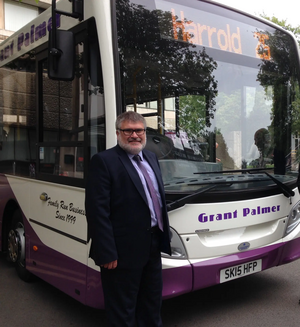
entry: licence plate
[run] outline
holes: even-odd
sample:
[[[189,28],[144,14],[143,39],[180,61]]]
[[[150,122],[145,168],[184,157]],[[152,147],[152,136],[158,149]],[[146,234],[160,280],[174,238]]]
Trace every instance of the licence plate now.
[[[230,267],[221,270],[220,273],[220,283],[222,283],[242,277],[248,275],[258,272],[262,270],[262,259],[261,259],[249,262],[243,264]]]

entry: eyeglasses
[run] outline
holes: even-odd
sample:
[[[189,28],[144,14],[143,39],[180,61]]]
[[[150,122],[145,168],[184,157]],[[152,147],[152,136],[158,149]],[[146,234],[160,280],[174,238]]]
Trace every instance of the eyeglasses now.
[[[123,132],[125,136],[130,136],[134,133],[136,133],[136,135],[140,136],[144,135],[145,131],[145,129],[118,129]]]

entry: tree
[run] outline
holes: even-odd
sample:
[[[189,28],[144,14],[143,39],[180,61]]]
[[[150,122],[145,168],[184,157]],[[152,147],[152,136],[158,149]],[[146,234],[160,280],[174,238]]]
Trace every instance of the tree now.
[[[154,101],[161,103],[162,99],[175,97],[179,104],[175,107],[177,119],[176,132],[179,136],[179,129],[187,133],[189,138],[194,140],[204,133],[205,127],[210,127],[215,112],[215,98],[217,94],[217,82],[213,73],[218,64],[207,54],[205,48],[198,52],[196,46],[184,40],[182,28],[178,32],[178,39],[174,39],[174,31],[173,20],[181,20],[177,16],[173,17],[171,12],[159,10],[150,10],[143,6],[131,3],[127,0],[117,0],[118,38],[122,83],[125,95],[124,104],[132,104],[135,109],[139,103]],[[200,117],[190,124],[191,117]]]
[[[281,20],[274,16],[273,14],[272,18],[264,13],[260,15],[261,17],[270,21],[282,27],[286,30],[292,32],[295,36],[298,42],[298,43],[300,47],[300,25],[293,27],[291,24],[287,23],[287,19],[283,19]]]
[[[294,100],[292,103],[292,132],[294,135],[299,134],[300,128],[300,94],[299,85],[296,85],[294,90],[295,94]],[[260,15],[262,17],[276,24],[293,33],[295,36],[298,42],[298,43],[300,47],[300,25],[294,27],[287,23],[287,20],[280,20],[274,16],[270,17],[263,13],[264,14]],[[299,158],[299,153],[298,156]]]
[[[273,98],[272,119],[271,130],[273,131],[274,147],[274,155],[275,173],[284,174],[286,165],[286,158],[289,154],[291,146],[289,136],[291,132],[294,136],[297,131],[299,125],[298,121],[299,113],[299,83],[298,79],[299,71],[299,61],[298,54],[294,46],[292,38],[278,29],[273,32],[267,31],[260,31],[260,33],[268,36],[267,41],[267,45],[271,54],[271,60],[262,60],[258,76],[258,80],[264,88],[272,86],[274,95]],[[298,45],[300,45],[300,26],[295,28],[288,24],[286,20],[280,20],[273,16],[272,18],[265,15],[260,16],[267,19],[289,31],[293,32],[298,40]]]

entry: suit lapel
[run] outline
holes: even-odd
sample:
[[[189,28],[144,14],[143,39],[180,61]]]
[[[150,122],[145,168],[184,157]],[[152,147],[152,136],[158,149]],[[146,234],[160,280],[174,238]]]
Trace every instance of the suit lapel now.
[[[136,170],[126,152],[117,145],[116,148],[119,158],[121,162],[124,166],[128,173],[133,183],[142,197],[148,206],[148,203],[144,189],[142,183],[138,174]]]

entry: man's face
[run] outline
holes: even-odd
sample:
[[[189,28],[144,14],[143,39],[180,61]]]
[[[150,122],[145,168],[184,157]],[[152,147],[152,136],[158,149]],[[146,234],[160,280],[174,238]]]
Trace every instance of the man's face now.
[[[116,131],[117,135],[117,138],[119,146],[127,152],[131,154],[135,155],[142,151],[146,144],[146,132],[142,135],[138,136],[135,132],[131,135],[130,136],[126,136],[123,131],[118,130]],[[123,121],[121,125],[121,130],[128,129],[132,129],[134,130],[139,129],[143,129],[145,128],[143,123],[139,122]]]

